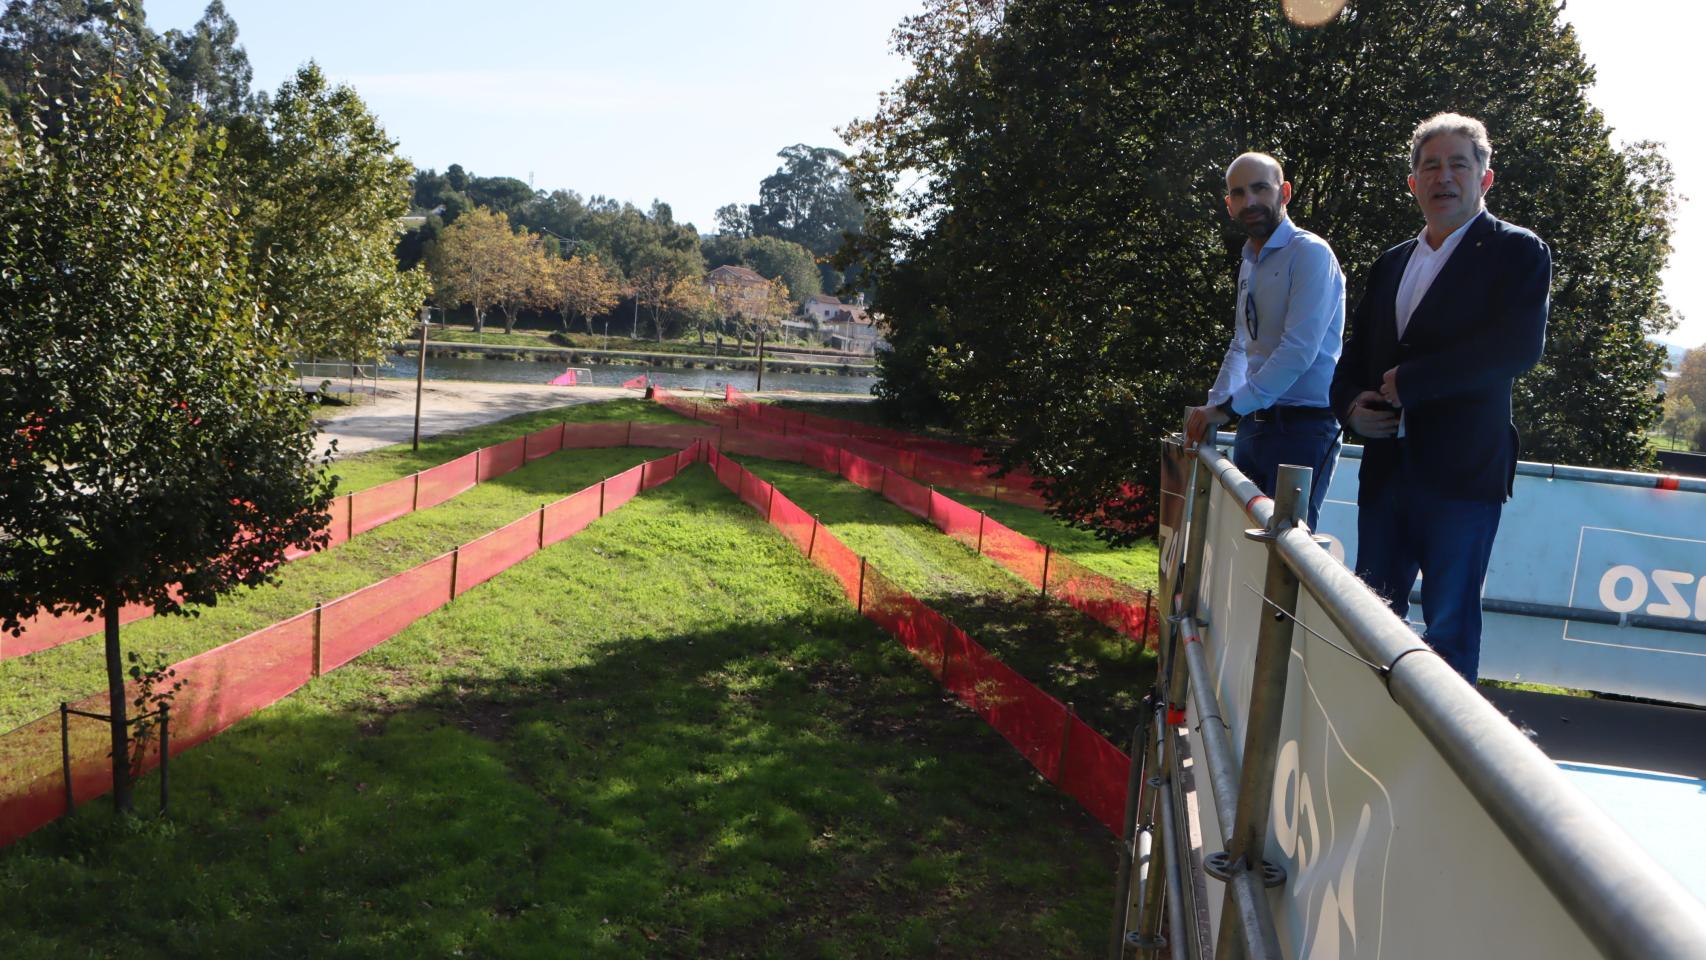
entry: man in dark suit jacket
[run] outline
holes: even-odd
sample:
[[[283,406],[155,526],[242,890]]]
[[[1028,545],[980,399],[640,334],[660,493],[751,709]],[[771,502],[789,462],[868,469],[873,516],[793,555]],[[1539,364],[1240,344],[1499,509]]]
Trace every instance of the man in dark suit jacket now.
[[[1383,253],[1372,268],[1334,377],[1330,401],[1345,427],[1366,440],[1360,471],[1357,574],[1403,617],[1419,569],[1423,577],[1426,641],[1471,683],[1477,678],[1481,635],[1480,595],[1503,503],[1512,493],[1519,443],[1510,415],[1513,379],[1537,363],[1543,352],[1551,271],[1550,250],[1534,233],[1492,217],[1482,201],[1493,180],[1490,142],[1479,120],[1443,113],[1422,123],[1412,136],[1410,188],[1427,222],[1422,234]]]

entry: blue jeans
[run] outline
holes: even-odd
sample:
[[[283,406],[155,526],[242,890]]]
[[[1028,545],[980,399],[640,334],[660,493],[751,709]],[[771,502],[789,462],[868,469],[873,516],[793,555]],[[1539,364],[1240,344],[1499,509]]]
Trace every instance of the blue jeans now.
[[[1372,589],[1383,597],[1401,619],[1408,613],[1410,594],[1419,569],[1423,579],[1425,641],[1472,685],[1477,678],[1482,628],[1481,594],[1502,510],[1501,502],[1444,498],[1418,479],[1404,459],[1382,489],[1359,496],[1356,574]]]
[[[1317,528],[1320,507],[1325,497],[1340,451],[1340,424],[1333,417],[1311,418],[1297,417],[1262,423],[1246,418],[1239,423],[1232,458],[1235,467],[1271,498],[1275,493],[1279,466],[1287,464],[1312,468],[1313,476],[1307,522],[1312,531]]]

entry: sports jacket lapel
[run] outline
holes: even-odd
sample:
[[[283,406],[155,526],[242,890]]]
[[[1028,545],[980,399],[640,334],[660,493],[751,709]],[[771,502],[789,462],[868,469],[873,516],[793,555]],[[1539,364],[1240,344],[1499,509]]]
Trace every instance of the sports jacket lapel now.
[[[1409,342],[1418,327],[1426,328],[1473,263],[1481,256],[1479,248],[1487,233],[1492,231],[1495,221],[1491,213],[1483,209],[1469,227],[1413,311],[1400,342]],[[1400,270],[1398,283],[1402,284],[1402,270]]]

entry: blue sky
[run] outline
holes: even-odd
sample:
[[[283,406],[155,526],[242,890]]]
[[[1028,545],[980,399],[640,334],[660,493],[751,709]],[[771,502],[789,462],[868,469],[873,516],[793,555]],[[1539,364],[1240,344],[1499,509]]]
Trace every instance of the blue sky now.
[[[255,71],[256,88],[273,90],[303,62],[315,58],[333,79],[354,85],[411,161],[441,170],[454,162],[477,174],[529,177],[542,189],[567,188],[647,205],[656,197],[670,203],[677,217],[710,231],[718,205],[756,200],[758,182],[778,166],[777,150],[794,143],[841,147],[834,129],[875,109],[878,96],[905,74],[907,64],[890,52],[889,34],[900,19],[921,9],[921,0],[737,0],[721,4],[674,0],[448,3],[437,0],[225,0]],[[1571,0],[1565,11],[1600,79],[1591,95],[1621,140],[1664,140],[1685,196],[1706,180],[1706,126],[1695,120],[1690,71],[1706,7],[1696,0]],[[1684,346],[1706,345],[1706,214],[1700,201],[1682,201],[1666,295],[1688,319],[1669,339]],[[156,31],[192,26],[207,0],[146,0],[149,23]],[[1498,212],[1497,185],[1488,202]]]

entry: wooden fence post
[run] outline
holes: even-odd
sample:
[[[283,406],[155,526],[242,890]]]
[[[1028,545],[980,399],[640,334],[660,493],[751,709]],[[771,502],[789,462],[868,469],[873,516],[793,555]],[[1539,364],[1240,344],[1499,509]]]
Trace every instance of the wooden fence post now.
[[[772,519],[775,494],[775,487],[772,483],[767,501],[765,515],[766,522],[770,523]]]
[[[411,512],[415,512],[419,510],[419,505],[421,482],[421,472],[417,471],[413,476],[414,480],[413,498],[411,508]]]
[[[320,601],[315,602],[312,638],[312,676],[316,678],[321,677],[323,670],[323,605]]]
[[[459,564],[459,556],[460,546],[453,548],[452,555],[450,585],[450,600],[454,600],[457,595]]]
[[[545,545],[546,512],[546,505],[542,504],[539,510],[538,543],[538,548],[543,549]]]
[[[1054,780],[1057,786],[1063,782],[1071,736],[1073,722],[1076,718],[1075,705],[1069,701],[1066,705],[1066,713],[1056,771]]]
[[[813,517],[813,524],[808,545],[806,556],[808,560],[812,558],[815,547],[815,541],[817,537],[818,528],[820,524],[816,517]]]
[[[978,530],[977,550],[976,551],[980,557],[983,553],[984,528],[987,517],[986,512],[980,511],[980,520]]]
[[[599,517],[605,516],[605,493],[606,481],[601,480],[599,487]]]
[[[354,535],[354,493],[346,495],[347,504],[346,519],[346,539],[352,539]]]
[[[632,446],[634,422],[630,419],[627,423],[627,428],[625,446]]]
[[[1052,553],[1052,546],[1045,544],[1045,553],[1042,570],[1041,583],[1041,598],[1046,600],[1048,593],[1048,578]]]
[[[860,556],[860,563],[858,589],[857,608],[858,613],[863,614],[864,598],[864,590],[866,567],[866,557]]]

